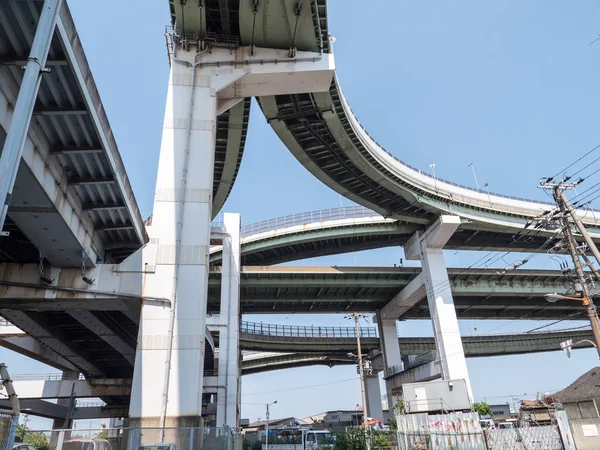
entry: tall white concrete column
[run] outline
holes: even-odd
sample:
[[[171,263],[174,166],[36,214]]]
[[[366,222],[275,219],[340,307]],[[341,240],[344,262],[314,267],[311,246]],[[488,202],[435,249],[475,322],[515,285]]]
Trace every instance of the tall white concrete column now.
[[[460,225],[460,218],[456,216],[441,216],[430,228],[423,233],[418,232],[405,244],[405,252],[407,259],[420,259],[422,264],[422,280],[425,286],[428,304],[434,331],[434,335],[442,376],[445,380],[461,379],[465,380],[471,401],[473,399],[467,366],[446,266],[442,249],[448,240]]]
[[[401,368],[403,364],[402,361],[396,324],[397,320],[385,320],[381,318],[380,311],[377,314],[377,321],[379,334],[380,350],[383,355],[384,367],[384,371],[388,371],[394,367]],[[393,407],[394,401],[392,389],[392,384],[386,380],[386,392],[388,404],[390,409]]]
[[[364,380],[366,397],[367,409],[370,417],[376,419],[384,421],[379,379],[378,373],[369,376],[365,376]]]
[[[240,385],[241,375],[239,337],[239,330],[241,317],[240,312],[240,214],[234,214],[224,213],[224,224],[226,235],[223,240],[221,294],[219,341],[218,386],[222,387],[218,395],[217,404],[216,427],[227,426],[233,428],[239,428],[240,408]]]
[[[143,305],[136,356],[130,412],[131,425],[153,427],[199,426],[202,407],[203,375],[210,225],[212,216],[212,193],[217,100],[211,77],[198,77],[196,68],[173,62],[169,80],[152,220],[151,244],[146,247],[143,257],[147,270],[143,290],[144,297],[166,299],[171,302],[171,309],[146,301]],[[187,59],[194,59],[191,53]]]
[[[217,115],[227,110],[245,97],[310,92],[324,92],[328,90],[334,71],[333,56],[298,51],[296,58],[287,58],[287,50],[280,50],[240,47],[234,50],[214,47],[197,53],[193,44],[189,52],[175,44],[168,89],[150,236],[152,241],[144,248],[143,263],[145,270],[143,293],[146,299],[142,308],[130,408],[130,426],[160,427],[201,425],[204,351],[208,278],[208,264]],[[188,441],[175,438],[184,448]],[[146,435],[147,439],[157,441],[157,436]],[[171,307],[165,307],[163,300],[169,300]],[[163,433],[159,440],[166,439]]]
[[[0,157],[0,231],[2,230],[8,209],[21,158],[40,84],[42,73],[46,70],[45,66],[61,5],[63,0],[44,0],[31,49],[25,66],[25,70],[14,109],[12,113],[11,121]]]

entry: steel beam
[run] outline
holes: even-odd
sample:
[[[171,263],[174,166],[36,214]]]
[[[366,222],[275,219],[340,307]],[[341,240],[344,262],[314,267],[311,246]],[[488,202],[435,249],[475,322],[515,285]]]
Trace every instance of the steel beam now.
[[[17,100],[12,113],[12,117],[0,158],[0,203],[0,231],[2,230],[10,201],[20,161],[22,157],[31,119],[31,113],[34,107],[50,47],[54,33],[61,6],[63,0],[45,0],[25,68],[25,72],[21,83]]]
[[[134,228],[132,224],[129,222],[125,222],[127,223],[110,223],[100,224],[96,225],[95,230],[98,231],[112,231],[121,230],[132,229]]]
[[[37,399],[24,399],[20,401],[21,411],[35,416],[52,419],[66,419],[69,408],[46,401]],[[11,410],[10,400],[0,400],[0,410]]]
[[[34,109],[33,115],[46,116],[53,116],[76,115],[83,115],[87,114],[87,110],[82,107],[76,108],[54,107],[42,107]]]
[[[68,184],[75,186],[84,185],[93,185],[112,184],[116,183],[115,179],[110,177],[86,178],[82,178],[74,177],[68,179]]]
[[[102,153],[104,149],[97,147],[81,147],[59,146],[55,146],[50,149],[50,154],[54,154],[58,155],[63,154],[87,154]]]
[[[91,311],[70,311],[69,315],[75,319],[103,340],[116,350],[133,366],[135,358],[135,349],[129,344],[113,330],[96,317]]]
[[[48,325],[41,323],[41,320],[35,320],[23,312],[19,311],[0,309],[0,314],[16,326],[43,344],[69,361],[82,372],[94,376],[103,376],[104,374],[102,369],[91,361],[93,360],[86,351],[80,348],[74,343],[69,341],[66,337],[59,334],[56,330],[52,330]]]
[[[83,205],[82,209],[85,211],[100,211],[117,210],[124,209],[127,207],[122,203],[89,203]],[[107,246],[104,247],[107,249]]]
[[[0,65],[8,66],[12,65],[19,66],[23,66],[27,64],[27,57],[20,56],[15,58],[10,59],[8,58],[0,59]],[[47,59],[46,62],[45,67],[68,66],[68,61],[61,59]]]

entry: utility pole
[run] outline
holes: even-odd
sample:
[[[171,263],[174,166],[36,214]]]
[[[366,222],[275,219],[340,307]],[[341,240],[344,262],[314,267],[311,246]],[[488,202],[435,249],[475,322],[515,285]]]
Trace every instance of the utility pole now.
[[[365,385],[364,371],[362,353],[361,346],[359,320],[366,317],[364,315],[354,312],[354,313],[346,315],[346,319],[352,319],[355,321],[355,325],[357,341],[358,354],[359,370],[361,389],[363,408],[363,426],[365,427],[365,431],[368,427],[368,414],[366,398]]]
[[[574,236],[569,217],[570,216],[581,233],[585,242],[600,263],[600,254],[593,241],[563,191],[572,188],[578,183],[578,182],[567,184],[564,181],[552,183],[546,182],[541,183],[540,187],[546,189],[552,189],[554,198],[557,203],[559,209],[559,213],[558,217],[562,223],[562,228],[567,247],[573,261],[575,271],[574,290],[578,295],[577,299],[581,300],[586,308],[594,337],[597,351],[600,358],[600,324],[588,281],[588,277],[584,272],[580,257],[583,257],[593,274],[600,280],[599,274],[585,254],[585,248],[580,248]]]

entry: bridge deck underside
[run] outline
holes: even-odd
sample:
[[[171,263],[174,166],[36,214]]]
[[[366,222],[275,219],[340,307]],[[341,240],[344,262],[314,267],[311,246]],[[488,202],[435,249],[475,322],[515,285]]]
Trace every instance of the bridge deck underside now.
[[[67,222],[72,219],[63,217],[62,204],[70,203],[100,252],[98,256],[105,261],[120,262],[143,244],[145,237],[141,228],[142,221],[91,74],[85,72],[88,68],[83,51],[67,41],[71,19],[67,5],[62,5],[61,18],[67,31],[63,34],[55,32],[49,51],[47,66],[51,71],[42,75],[28,135],[36,151],[42,153],[46,166],[46,172],[42,176],[22,160],[8,211],[7,231],[12,233],[0,241],[0,262],[36,262],[40,253],[32,251],[32,241],[54,265],[66,267],[81,265],[81,243],[77,241]],[[21,69],[28,57],[43,3],[35,1],[0,2],[0,94],[12,110],[15,105],[24,71]],[[3,146],[8,128],[9,113],[0,114],[0,150]],[[57,190],[53,183],[49,189],[44,178],[50,175],[59,187],[60,198],[51,197],[48,189]],[[83,71],[84,85],[78,77],[78,70]]]
[[[67,311],[37,311],[33,310],[19,311],[16,317],[16,310],[8,311],[1,308],[0,315],[13,323],[26,333],[52,350],[57,351],[63,347],[54,346],[53,341],[59,341],[68,353],[61,355],[84,373],[98,377],[116,378],[131,377],[133,372],[133,366],[122,354],[94,331],[73,317]],[[89,311],[94,317],[108,327],[113,335],[135,350],[137,339],[137,324],[131,321],[126,315],[119,311]],[[84,360],[99,369],[100,373],[89,374],[89,366],[80,363]]]
[[[342,313],[348,311],[374,312],[387,304],[421,271],[417,268],[370,268],[265,266],[261,267],[242,267],[240,294],[243,313]],[[549,304],[543,297],[547,292],[564,292],[569,288],[568,282],[559,271],[528,271],[522,270],[499,274],[494,270],[471,270],[449,269],[449,278],[458,317],[464,319],[531,319],[538,320],[570,317],[574,320],[585,319],[584,309],[579,303],[567,301]],[[208,312],[217,313],[220,299],[220,276],[218,269],[210,273]],[[423,299],[403,315],[401,319],[429,319],[427,300]]]

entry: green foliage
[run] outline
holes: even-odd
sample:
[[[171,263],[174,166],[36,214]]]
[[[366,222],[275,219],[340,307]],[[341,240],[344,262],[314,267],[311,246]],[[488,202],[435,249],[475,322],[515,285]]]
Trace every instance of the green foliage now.
[[[334,450],[367,450],[367,441],[371,450],[382,449],[390,447],[390,443],[387,432],[369,429],[365,432],[365,429],[361,427],[348,427],[345,432],[341,432],[336,435]]]
[[[392,409],[394,413],[394,416],[402,414],[404,414],[405,410],[405,406],[404,401],[403,399],[398,399],[398,401],[394,404],[393,405]]]
[[[15,442],[19,442],[26,443],[32,445],[41,450],[43,450],[47,448],[49,444],[49,440],[47,436],[42,433],[29,431],[24,428],[24,425],[21,424],[17,426],[17,432],[15,438]]]
[[[389,429],[393,431],[397,431],[398,428],[397,423],[396,417],[391,417],[389,421]]]
[[[493,413],[491,408],[489,404],[485,402],[479,402],[473,404],[473,409],[481,416],[493,416]]]
[[[262,450],[262,444],[260,440],[254,440],[256,441],[252,442],[251,449],[252,450]]]

